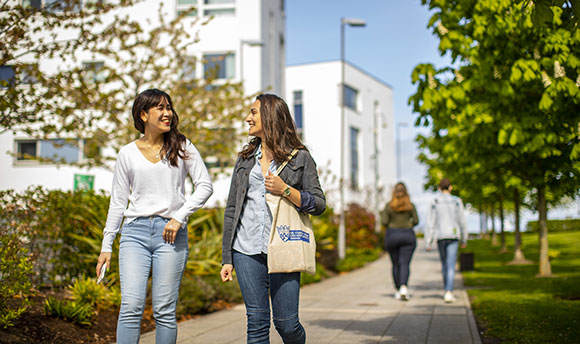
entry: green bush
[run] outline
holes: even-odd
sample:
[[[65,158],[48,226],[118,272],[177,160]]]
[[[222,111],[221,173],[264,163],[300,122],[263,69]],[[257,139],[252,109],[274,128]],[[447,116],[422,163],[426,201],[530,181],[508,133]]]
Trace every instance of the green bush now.
[[[13,321],[17,319],[29,306],[31,303],[28,297],[31,289],[32,265],[29,259],[27,249],[24,247],[16,234],[8,232],[10,227],[6,224],[2,224],[0,230],[0,327],[4,328],[14,325]]]
[[[202,276],[192,275],[185,275],[182,280],[180,291],[179,301],[177,307],[177,315],[182,316],[203,313],[207,313],[216,310],[221,302],[234,303],[238,303],[242,301],[241,293],[237,281],[231,282],[223,283],[218,275],[206,275]]]
[[[85,303],[94,306],[102,305],[106,304],[108,297],[108,292],[106,288],[101,284],[97,284],[95,280],[90,278],[78,278],[73,285],[68,288],[70,291],[74,300],[80,303]]]
[[[567,219],[563,220],[547,220],[548,232],[552,233],[556,232],[571,231],[580,231],[580,219]],[[535,221],[528,221],[527,226],[527,232],[539,232],[539,223],[536,219]]]
[[[89,304],[75,301],[61,300],[52,297],[48,297],[45,301],[45,312],[47,315],[55,317],[81,325],[87,326],[91,325],[94,312],[93,307]]]
[[[382,249],[380,248],[367,249],[355,248],[348,248],[346,254],[345,258],[339,261],[335,269],[340,272],[345,272],[354,270],[363,266],[370,262],[374,261],[378,259],[382,253]]]
[[[21,193],[16,193],[12,190],[0,191],[0,218],[7,223],[11,224],[13,231],[25,240],[35,272],[33,282],[35,286],[59,286],[68,284],[77,276],[94,274],[94,267],[96,259],[95,252],[100,252],[100,242],[108,204],[108,196],[90,191],[67,191],[53,190],[49,191],[39,187],[28,189]],[[104,216],[94,216],[94,212],[100,212]],[[97,232],[91,226],[100,227]]]
[[[325,278],[329,277],[329,273],[323,265],[317,262],[316,267],[316,271],[315,275],[313,275],[306,273],[302,273],[301,276],[301,286],[309,284],[318,282]]]

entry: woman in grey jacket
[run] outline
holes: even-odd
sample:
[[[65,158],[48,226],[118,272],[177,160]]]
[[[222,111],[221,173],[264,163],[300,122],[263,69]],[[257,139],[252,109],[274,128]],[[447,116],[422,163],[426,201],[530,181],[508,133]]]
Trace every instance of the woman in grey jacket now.
[[[272,301],[272,310],[275,327],[285,343],[304,343],[306,335],[298,316],[300,273],[278,273],[268,274],[267,259],[268,244],[272,222],[272,215],[266,203],[265,194],[270,193],[288,198],[296,207],[298,211],[319,215],[325,211],[326,201],[320,185],[315,162],[296,134],[296,129],[286,103],[276,95],[262,94],[257,97],[246,118],[249,128],[249,135],[254,137],[241,151],[234,167],[229,194],[225,209],[223,235],[223,245],[221,277],[223,282],[232,281],[232,272],[235,267],[247,314],[247,343],[269,343],[270,313],[269,294]],[[294,149],[300,150],[277,177],[273,175],[278,166],[283,163]]]

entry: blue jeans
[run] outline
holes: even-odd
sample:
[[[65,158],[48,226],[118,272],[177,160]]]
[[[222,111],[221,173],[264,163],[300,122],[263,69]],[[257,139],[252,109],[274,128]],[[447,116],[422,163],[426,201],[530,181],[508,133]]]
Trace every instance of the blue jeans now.
[[[188,256],[187,227],[183,226],[178,232],[174,244],[165,243],[162,234],[165,226],[170,220],[157,216],[138,218],[123,226],[119,252],[119,264],[122,300],[117,327],[117,344],[138,343],[140,335],[140,324],[146,301],[147,285],[150,272],[152,270],[152,301],[153,313],[156,325],[156,344],[175,343],[177,335],[176,308],[181,280]]]
[[[298,318],[299,305],[300,273],[280,273],[268,274],[266,254],[252,255],[246,255],[233,250],[233,262],[246,308],[247,322],[247,343],[269,343],[270,316],[269,289],[271,299],[274,324],[284,343],[295,343],[300,344],[305,343],[306,333]]]
[[[437,241],[439,252],[440,257],[442,264],[442,270],[444,286],[444,291],[453,291],[455,270],[455,266],[458,248],[458,239],[443,239]]]

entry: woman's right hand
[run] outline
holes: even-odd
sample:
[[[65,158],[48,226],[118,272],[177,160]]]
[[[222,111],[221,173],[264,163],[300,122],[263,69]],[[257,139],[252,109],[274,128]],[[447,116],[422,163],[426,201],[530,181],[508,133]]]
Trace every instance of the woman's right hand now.
[[[106,264],[107,271],[110,267],[111,255],[113,254],[110,252],[101,252],[98,261],[96,268],[96,271],[97,279],[99,278],[101,267],[102,269],[103,264]]]
[[[224,282],[228,282],[233,280],[233,274],[232,276],[233,269],[233,265],[231,264],[224,264],[221,269],[220,274],[223,283]]]

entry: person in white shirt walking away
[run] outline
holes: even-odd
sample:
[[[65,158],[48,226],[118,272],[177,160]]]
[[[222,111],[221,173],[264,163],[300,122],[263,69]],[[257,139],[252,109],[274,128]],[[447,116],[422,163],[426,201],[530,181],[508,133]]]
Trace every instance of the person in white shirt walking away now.
[[[147,286],[150,270],[152,274],[152,303],[156,329],[156,344],[176,343],[177,333],[176,308],[181,280],[189,251],[188,245],[187,222],[189,215],[202,207],[214,190],[207,170],[197,149],[177,128],[179,120],[169,95],[157,89],[149,89],[138,95],[133,104],[132,111],[135,127],[143,136],[121,148],[116,161],[110,203],[101,250],[96,269],[98,277],[104,263],[109,269],[113,242],[123,221],[119,250],[119,265],[121,288],[121,305],[117,327],[117,344],[139,343],[141,320],[145,305]],[[194,193],[185,196],[185,180],[189,174],[194,185]]]
[[[436,240],[442,265],[442,270],[444,289],[444,294],[443,298],[446,303],[450,303],[456,300],[453,294],[454,286],[455,266],[459,242],[461,242],[461,247],[465,249],[467,242],[467,229],[463,203],[459,197],[451,195],[452,187],[450,180],[444,177],[439,184],[439,193],[432,202],[430,208],[428,221],[425,236],[426,248],[429,252]]]

